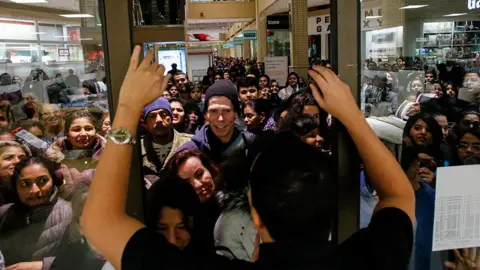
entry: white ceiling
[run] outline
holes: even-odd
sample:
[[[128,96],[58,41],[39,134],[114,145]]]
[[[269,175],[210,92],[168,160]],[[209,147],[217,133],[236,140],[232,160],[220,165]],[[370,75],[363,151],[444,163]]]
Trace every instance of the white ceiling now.
[[[22,4],[24,5],[33,6],[44,7],[49,8],[66,10],[73,11],[78,11],[80,10],[79,5],[79,0],[45,0],[49,2],[47,3],[27,4]],[[0,0],[0,2],[5,2],[14,3],[8,0]]]

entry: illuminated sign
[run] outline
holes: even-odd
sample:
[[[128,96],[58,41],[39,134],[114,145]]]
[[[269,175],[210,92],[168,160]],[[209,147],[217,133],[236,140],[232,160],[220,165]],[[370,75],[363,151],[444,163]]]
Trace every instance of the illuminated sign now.
[[[468,0],[468,8],[469,10],[478,9],[480,8],[480,0]]]

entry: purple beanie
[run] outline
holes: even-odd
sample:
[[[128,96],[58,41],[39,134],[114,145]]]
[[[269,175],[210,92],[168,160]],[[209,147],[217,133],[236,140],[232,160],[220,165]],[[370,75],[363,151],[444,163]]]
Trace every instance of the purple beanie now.
[[[166,98],[162,97],[160,97],[152,103],[146,106],[143,110],[143,119],[146,120],[146,118],[150,112],[158,110],[163,109],[169,112],[171,116],[173,115],[170,103],[169,102]]]

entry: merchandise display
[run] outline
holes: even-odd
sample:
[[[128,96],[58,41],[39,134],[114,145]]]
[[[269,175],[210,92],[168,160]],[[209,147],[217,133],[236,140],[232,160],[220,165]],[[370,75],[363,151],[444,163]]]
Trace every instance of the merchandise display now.
[[[480,21],[457,21],[455,22],[434,22],[424,23],[423,26],[424,33],[423,46],[417,50],[417,55],[422,56],[439,61],[454,60],[474,60],[478,59],[480,50]]]

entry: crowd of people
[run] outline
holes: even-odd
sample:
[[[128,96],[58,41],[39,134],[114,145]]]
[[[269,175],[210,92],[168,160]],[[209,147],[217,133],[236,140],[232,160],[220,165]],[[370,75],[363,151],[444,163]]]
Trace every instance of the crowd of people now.
[[[354,249],[364,244],[375,250],[376,269],[442,269],[443,264],[453,267],[467,266],[462,253],[455,251],[431,254],[437,167],[480,164],[480,79],[477,73],[464,69],[455,63],[430,66],[418,61],[409,66],[401,56],[395,63],[366,61],[362,86],[362,111],[358,110],[348,88],[329,70],[330,64],[326,60],[309,72],[309,78],[302,78],[292,71],[285,82],[273,81],[255,59],[218,58],[201,81],[192,82],[187,75],[173,65],[168,77],[163,77],[164,68],[144,62],[137,68],[135,55],[121,91],[115,123],[111,123],[106,102],[106,84],[96,80],[79,81],[72,70],[65,80],[60,74],[46,89],[47,97],[41,103],[34,93],[25,93],[26,89],[35,89],[35,83],[29,82],[26,88],[19,78],[0,75],[2,86],[20,88],[2,95],[0,113],[0,270],[3,262],[6,269],[113,269],[149,269],[153,260],[169,269],[190,268],[197,261],[200,269],[211,260],[212,265],[248,269],[251,262],[270,268],[302,269],[323,264],[333,269],[367,269],[366,252]],[[345,261],[337,260],[337,255],[330,246],[335,212],[331,154],[332,132],[331,117],[338,119],[346,126],[362,157],[360,206],[361,230],[338,249],[358,260]],[[107,144],[117,128],[125,128],[138,137],[146,204],[144,226],[123,217],[126,184],[131,152],[126,146]],[[87,200],[86,219],[80,219]],[[141,84],[131,89],[132,79]],[[118,238],[107,238],[111,233],[118,233]],[[132,225],[117,231],[123,223]],[[111,191],[104,190],[107,184],[113,185]],[[35,70],[36,77],[47,75]],[[265,243],[279,242],[279,246]]]

